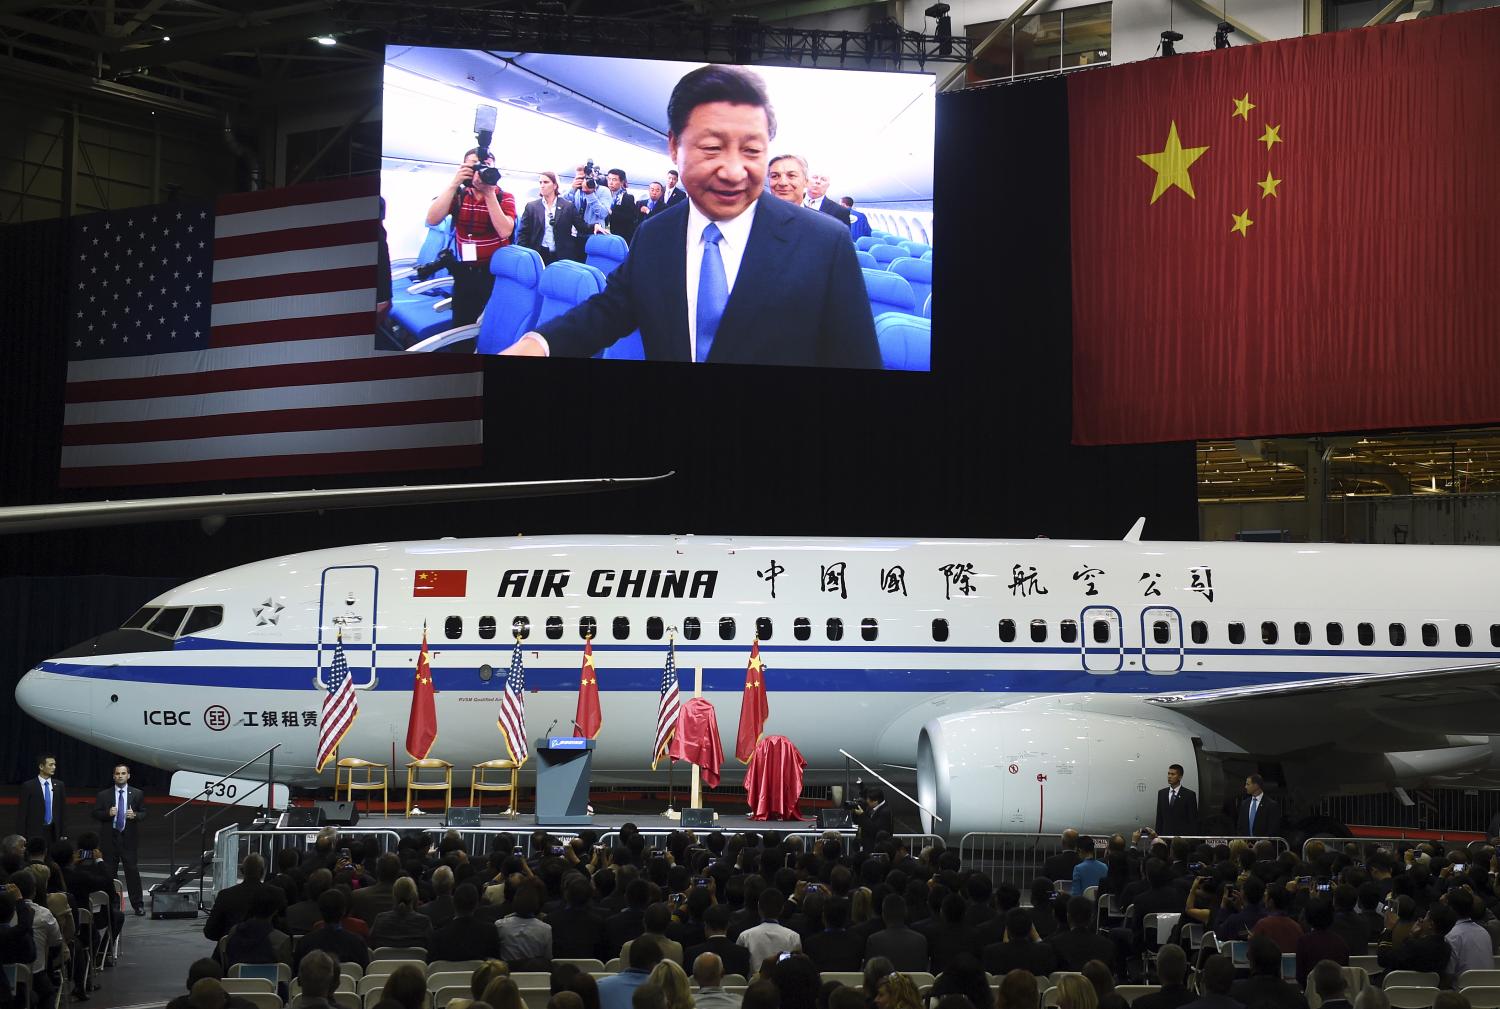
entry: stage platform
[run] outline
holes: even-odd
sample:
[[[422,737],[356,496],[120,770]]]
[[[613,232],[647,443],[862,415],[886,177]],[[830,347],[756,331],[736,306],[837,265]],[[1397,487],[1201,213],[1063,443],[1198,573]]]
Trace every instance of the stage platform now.
[[[601,835],[616,832],[628,822],[643,832],[668,832],[680,829],[692,829],[699,833],[718,830],[729,832],[755,831],[796,832],[820,831],[816,815],[808,816],[802,820],[768,821],[751,820],[748,814],[734,815],[719,812],[717,819],[711,827],[681,828],[679,820],[667,817],[662,809],[655,812],[602,812],[595,814],[587,824],[539,825],[531,811],[512,816],[488,811],[481,815],[479,826],[454,826],[464,832],[476,830],[486,833],[511,832],[520,835],[542,830],[557,836],[575,836],[583,830],[592,830]],[[402,832],[410,830],[439,831],[449,826],[448,818],[442,812],[409,816],[360,815],[352,830],[374,830]],[[307,833],[307,828],[282,828],[291,834]]]

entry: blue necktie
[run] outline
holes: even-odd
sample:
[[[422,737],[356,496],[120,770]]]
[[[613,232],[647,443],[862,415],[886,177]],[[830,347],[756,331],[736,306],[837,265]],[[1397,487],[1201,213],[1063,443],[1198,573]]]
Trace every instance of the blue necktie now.
[[[1254,834],[1255,821],[1258,808],[1258,797],[1253,797],[1250,806],[1248,820],[1248,830],[1250,834]]]
[[[52,800],[52,796],[49,779],[43,781],[44,799],[44,824],[51,825],[53,819]]]
[[[717,224],[710,222],[704,230],[703,237],[704,247],[696,309],[696,360],[700,363],[705,362],[711,350],[714,338],[728,299],[728,288],[721,254],[718,245],[722,236]]]
[[[116,831],[123,832],[126,826],[126,815],[127,807],[125,789],[119,789],[118,794],[116,822]]]

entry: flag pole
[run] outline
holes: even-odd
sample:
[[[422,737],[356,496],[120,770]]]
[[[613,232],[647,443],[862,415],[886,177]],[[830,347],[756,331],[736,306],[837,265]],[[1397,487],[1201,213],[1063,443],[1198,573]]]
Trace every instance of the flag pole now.
[[[669,763],[668,768],[669,799],[667,809],[662,813],[663,817],[672,820],[679,820],[681,814],[675,807],[674,770],[676,760],[667,754]],[[669,648],[675,639],[676,626],[669,629]]]
[[[696,809],[702,807],[701,767],[695,763],[691,765],[690,780],[690,807]],[[695,667],[695,686],[693,696],[701,699],[703,695],[703,670],[702,665]]]

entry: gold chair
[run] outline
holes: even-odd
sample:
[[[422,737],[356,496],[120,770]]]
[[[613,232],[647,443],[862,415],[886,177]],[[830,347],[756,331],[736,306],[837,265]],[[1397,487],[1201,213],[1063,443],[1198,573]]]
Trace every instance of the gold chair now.
[[[469,806],[476,806],[476,793],[490,792],[509,793],[510,805],[506,815],[518,816],[517,805],[519,774],[519,764],[507,758],[500,758],[486,761],[473,765],[472,772]],[[503,772],[498,779],[489,776],[490,772]]]
[[[339,759],[336,765],[335,790],[334,800],[338,802],[341,785],[349,802],[353,802],[353,792],[357,790],[367,792],[379,791],[382,793],[383,815],[388,817],[389,765],[353,757]],[[359,781],[355,780],[356,772],[362,773],[362,777]]]
[[[411,808],[415,802],[415,792],[440,790],[444,792],[445,800],[445,815],[451,807],[452,789],[452,772],[453,766],[450,762],[436,758],[427,758],[408,762],[407,791],[405,802],[407,807],[406,816],[411,817]],[[441,780],[419,780],[421,771],[441,770]]]

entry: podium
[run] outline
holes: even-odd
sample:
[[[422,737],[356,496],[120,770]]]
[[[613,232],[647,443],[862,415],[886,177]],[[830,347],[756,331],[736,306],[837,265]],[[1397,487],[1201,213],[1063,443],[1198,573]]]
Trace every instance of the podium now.
[[[535,823],[540,826],[575,826],[592,824],[592,818],[588,811],[588,796],[594,740],[578,737],[549,737],[535,749],[538,762]]]

